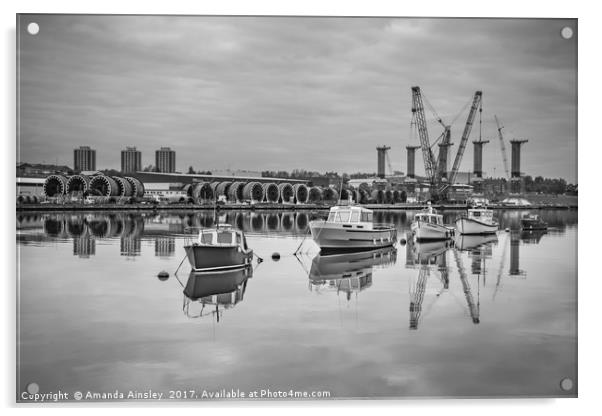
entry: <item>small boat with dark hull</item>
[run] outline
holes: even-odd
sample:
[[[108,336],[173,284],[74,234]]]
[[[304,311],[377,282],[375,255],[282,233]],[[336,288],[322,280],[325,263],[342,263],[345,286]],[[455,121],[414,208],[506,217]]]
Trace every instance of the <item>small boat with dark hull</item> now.
[[[521,226],[523,231],[542,230],[548,230],[548,224],[540,219],[539,215],[535,214],[525,214],[521,219]]]
[[[468,209],[467,215],[459,217],[456,221],[456,228],[460,234],[471,235],[495,234],[498,229],[498,224],[493,217],[493,211],[485,208]]]
[[[253,251],[248,247],[246,239],[242,231],[235,229],[230,224],[220,224],[216,228],[206,229],[201,229],[197,239],[184,247],[193,271],[221,270],[241,268],[251,264],[253,255]]]
[[[395,245],[397,240],[397,228],[391,224],[385,224],[373,223],[373,211],[360,206],[348,205],[341,205],[332,207],[326,220],[315,220],[310,222],[310,231],[313,239],[322,251],[349,251],[372,250]]]

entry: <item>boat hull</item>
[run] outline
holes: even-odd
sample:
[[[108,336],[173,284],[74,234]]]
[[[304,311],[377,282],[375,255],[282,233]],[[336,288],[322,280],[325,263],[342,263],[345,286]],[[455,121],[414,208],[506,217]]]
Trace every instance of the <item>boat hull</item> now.
[[[421,221],[414,221],[411,225],[411,229],[414,236],[418,240],[444,240],[452,238],[454,234],[454,230],[448,227],[439,224],[435,224],[427,222]]]
[[[324,221],[312,221],[310,224],[310,230],[313,239],[320,248],[325,251],[354,250],[368,250],[391,246],[395,245],[397,240],[397,230],[393,227],[384,227],[377,229],[369,230],[365,230],[357,228],[343,228],[339,225],[335,224],[331,224]]]
[[[186,254],[193,271],[222,270],[233,269],[247,266],[252,263],[253,250],[243,251],[240,247],[234,246],[217,246],[195,245],[189,245],[184,247]]]
[[[498,223],[488,224],[480,221],[464,217],[462,217],[456,220],[456,228],[460,234],[476,235],[489,234],[495,234],[498,229]]]

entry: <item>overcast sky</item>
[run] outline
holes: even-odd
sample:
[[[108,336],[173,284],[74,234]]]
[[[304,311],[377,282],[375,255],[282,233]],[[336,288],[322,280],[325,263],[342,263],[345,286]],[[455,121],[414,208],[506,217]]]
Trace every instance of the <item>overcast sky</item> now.
[[[503,176],[502,158],[493,115],[497,114],[505,127],[506,138],[528,138],[522,156],[522,171],[533,176],[560,177],[576,182],[577,41],[560,37],[561,28],[571,26],[576,34],[576,20],[517,20],[354,18],[95,16],[20,16],[20,161],[58,163],[73,166],[73,148],[86,144],[97,150],[97,168],[120,168],[120,149],[133,145],[142,151],[142,165],[154,164],[154,150],[167,145],[176,151],[177,170],[184,171],[191,165],[196,169],[291,170],[295,168],[323,171],[355,172],[376,170],[376,145],[391,145],[390,158],[394,170],[407,171],[405,146],[419,143],[411,134],[411,86],[417,85],[445,122],[452,122],[478,89],[483,91],[482,138],[492,140],[484,149],[484,170],[490,175]],[[452,161],[468,114],[467,108],[452,126]],[[442,132],[427,108],[431,142]],[[472,143],[466,150],[460,170],[472,170]],[[40,24],[40,32],[34,36],[27,34],[26,27],[31,20]],[[417,153],[417,174],[424,172],[421,153]],[[479,139],[478,118],[469,139]]]

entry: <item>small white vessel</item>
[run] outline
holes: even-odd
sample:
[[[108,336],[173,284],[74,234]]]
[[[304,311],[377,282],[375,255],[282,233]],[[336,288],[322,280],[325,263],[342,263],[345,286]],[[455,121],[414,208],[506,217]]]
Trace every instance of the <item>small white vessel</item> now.
[[[498,224],[493,217],[493,211],[485,208],[476,208],[472,209],[469,209],[467,215],[461,217],[456,220],[456,228],[460,234],[493,234],[497,232],[498,228]]]
[[[321,249],[326,251],[331,250],[335,251],[344,250],[370,250],[395,245],[397,240],[397,228],[391,224],[381,224],[373,223],[373,211],[360,206],[353,206],[340,205],[330,208],[328,219],[311,221],[309,225],[312,238]]]
[[[414,219],[411,225],[411,230],[417,241],[426,240],[445,240],[453,237],[455,232],[453,228],[444,225],[442,215],[437,213],[435,209],[429,204],[428,208],[414,215]]]

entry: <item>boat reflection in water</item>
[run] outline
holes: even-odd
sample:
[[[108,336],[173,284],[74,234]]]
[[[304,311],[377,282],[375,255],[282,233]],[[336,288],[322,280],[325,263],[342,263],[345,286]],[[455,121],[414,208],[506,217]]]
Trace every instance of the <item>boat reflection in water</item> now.
[[[466,235],[460,234],[455,236],[455,246],[458,250],[463,251],[471,251],[483,247],[487,247],[491,248],[493,244],[497,244],[498,238],[496,234],[482,235]]]
[[[191,271],[183,291],[184,295],[183,310],[186,316],[190,318],[196,318],[211,315],[219,322],[224,310],[232,308],[243,300],[247,285],[247,280],[253,276],[253,267],[249,266],[233,270],[229,270],[198,272]]]
[[[313,258],[311,268],[309,272],[309,290],[318,292],[323,290],[334,291],[338,294],[345,293],[347,300],[351,300],[351,294],[359,292],[371,286],[373,267],[386,267],[396,263],[397,250],[393,246],[379,249],[366,251],[324,254],[318,254]]]
[[[521,241],[522,241],[527,244],[539,244],[543,236],[549,232],[546,230],[522,230],[520,236]]]

